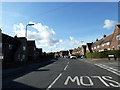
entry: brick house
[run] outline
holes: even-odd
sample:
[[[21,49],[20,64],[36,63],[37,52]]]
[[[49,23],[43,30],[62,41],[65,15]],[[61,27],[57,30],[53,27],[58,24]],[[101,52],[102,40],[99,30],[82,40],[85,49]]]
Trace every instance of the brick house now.
[[[18,48],[19,48],[20,44],[21,44],[20,41],[15,38],[2,33],[2,52],[3,58],[3,62],[14,62],[14,58],[15,54],[16,53]]]
[[[25,62],[29,59],[28,58],[27,48],[28,50],[27,45],[27,39],[24,37],[15,37],[18,41],[19,39],[20,44],[21,43],[17,50],[17,52],[15,54],[15,61],[20,62]]]
[[[120,50],[120,25],[116,25],[115,28],[113,35],[113,37],[110,45],[110,49],[113,50]]]
[[[91,47],[93,52],[99,52],[107,50],[120,50],[120,25],[116,25],[115,28],[114,33],[113,33],[107,36],[105,34],[102,39],[98,40],[95,40],[97,41],[93,43]]]
[[[91,47],[93,43],[87,43],[86,46],[86,53],[93,52],[91,48]]]
[[[82,45],[80,55],[85,55],[86,53],[86,45]]]
[[[36,60],[40,60],[40,59],[42,56],[42,48],[36,48],[36,50],[35,54]]]
[[[28,60],[36,60],[36,56],[35,55],[36,53],[36,49],[35,40],[30,40],[28,41],[27,42],[27,50],[28,56]]]

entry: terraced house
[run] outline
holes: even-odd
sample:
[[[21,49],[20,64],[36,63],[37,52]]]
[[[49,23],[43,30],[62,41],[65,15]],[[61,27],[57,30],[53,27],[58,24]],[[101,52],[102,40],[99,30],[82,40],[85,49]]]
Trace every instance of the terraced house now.
[[[120,50],[120,25],[116,25],[115,28],[114,33],[113,33],[107,36],[105,34],[102,39],[98,40],[97,38],[96,42],[93,43],[91,47],[92,51],[95,52],[99,52],[107,50]]]

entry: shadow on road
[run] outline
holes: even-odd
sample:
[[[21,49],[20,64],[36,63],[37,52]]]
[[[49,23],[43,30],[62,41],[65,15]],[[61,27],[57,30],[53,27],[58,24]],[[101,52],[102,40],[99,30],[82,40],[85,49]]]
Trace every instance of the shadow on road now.
[[[50,71],[50,69],[39,69],[37,68],[41,68],[45,66],[54,63],[52,62],[56,62],[52,60],[53,61],[41,62],[43,63],[38,63],[28,66],[26,66],[20,70],[10,74],[10,75],[4,77],[4,73],[3,75],[2,82],[2,90],[14,89],[18,89],[16,90],[21,89],[19,90],[24,89],[26,90],[28,88],[33,89],[37,89],[37,88],[30,86],[20,83],[13,81],[15,79],[19,77],[21,77],[31,72],[36,71]]]

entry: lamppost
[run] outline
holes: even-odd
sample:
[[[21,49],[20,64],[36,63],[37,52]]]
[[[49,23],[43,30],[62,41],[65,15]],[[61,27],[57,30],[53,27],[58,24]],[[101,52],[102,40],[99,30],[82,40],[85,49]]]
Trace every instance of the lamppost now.
[[[26,39],[27,40],[27,26],[31,26],[35,24],[27,24],[26,27],[25,35]],[[25,55],[27,58],[27,50],[25,50]],[[27,59],[26,58],[24,64],[26,64]],[[27,42],[26,43],[25,47],[27,48]]]
[[[27,40],[27,26],[31,26],[35,24],[27,24],[26,27],[26,31],[25,36]]]

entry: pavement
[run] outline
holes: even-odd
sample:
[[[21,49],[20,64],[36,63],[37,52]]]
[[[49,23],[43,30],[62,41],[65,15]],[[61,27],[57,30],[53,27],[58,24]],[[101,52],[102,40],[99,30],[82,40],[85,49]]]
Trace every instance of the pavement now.
[[[47,61],[38,63],[30,64],[23,66],[22,66],[15,68],[6,69],[2,70],[2,78],[5,78],[10,76],[20,74],[18,73],[26,72],[32,70],[33,70],[39,67],[43,67],[43,66],[54,62],[54,60],[50,60],[52,61]]]
[[[96,61],[85,59],[71,59],[61,58],[58,60],[53,62],[43,66],[44,67],[40,67],[39,65],[35,68],[30,70],[28,69],[35,67],[34,65],[26,69],[27,70],[30,72],[21,72],[21,73],[8,76],[5,78],[3,78],[3,90],[5,89],[9,89],[14,88],[21,89],[25,88],[28,89],[32,88],[33,89],[43,89],[47,90],[56,89],[82,89],[80,90],[89,89],[95,90],[98,89],[103,89],[115,90],[119,90],[120,86],[120,71],[112,66],[118,66],[117,63],[117,61]]]

